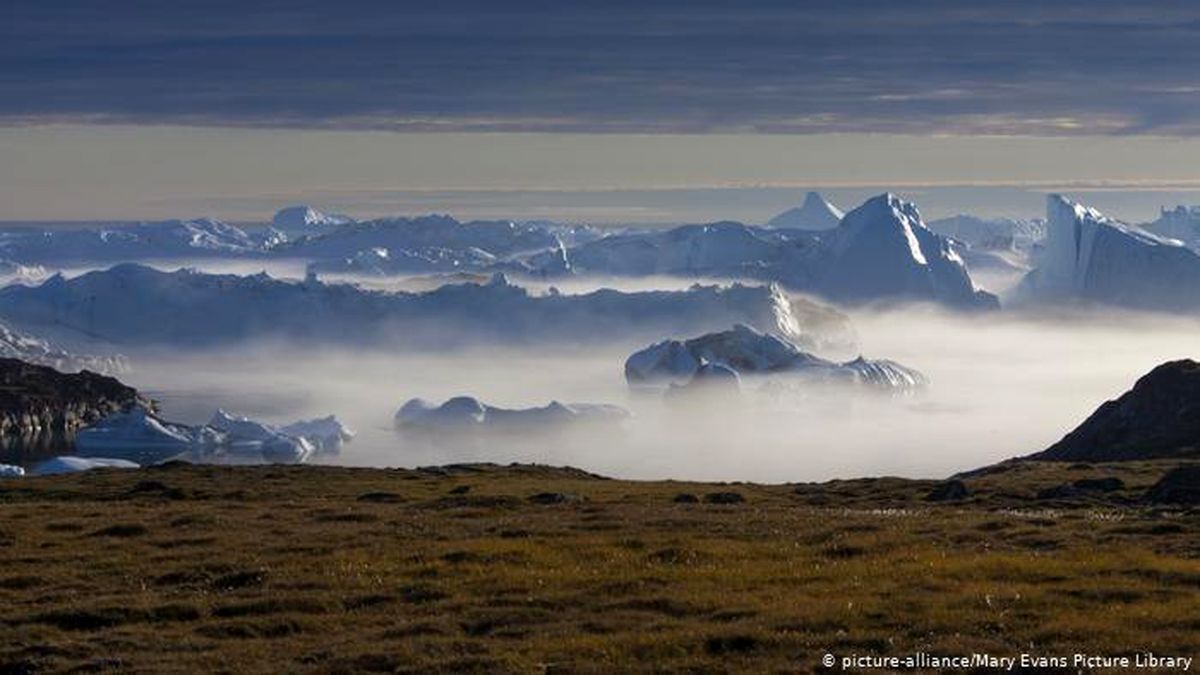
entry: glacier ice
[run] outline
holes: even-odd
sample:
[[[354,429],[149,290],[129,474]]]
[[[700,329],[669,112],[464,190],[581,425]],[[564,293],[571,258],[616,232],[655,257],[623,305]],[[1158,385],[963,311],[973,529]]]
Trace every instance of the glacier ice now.
[[[136,406],[129,410],[114,413],[79,431],[75,438],[75,447],[77,451],[91,454],[116,452],[139,456],[167,456],[184,452],[213,450],[224,442],[224,436],[207,427],[194,427],[165,421],[143,408]]]
[[[408,401],[396,412],[395,421],[398,428],[430,431],[475,429],[513,431],[544,431],[591,423],[608,424],[620,422],[630,415],[623,407],[607,404],[572,403],[566,404],[554,401],[543,407],[512,409],[490,406],[470,396],[458,396],[450,399],[439,405],[417,398]]]
[[[34,476],[42,476],[81,472],[101,468],[110,468],[133,469],[140,468],[137,463],[124,459],[115,458],[93,457],[61,456],[41,462],[31,470],[30,474]]]
[[[793,229],[757,228],[734,222],[683,226],[662,232],[634,232],[615,234],[570,248],[565,253],[571,273],[637,276],[661,275],[752,279],[779,283],[790,290],[812,293],[851,304],[890,301],[928,301],[959,309],[997,309],[996,297],[975,287],[964,264],[947,239],[926,228],[915,206],[889,193],[872,198],[844,216],[834,228],[818,232]],[[527,260],[533,270],[552,263],[558,266],[558,257],[544,253]]]
[[[336,453],[343,443],[352,439],[355,434],[333,416],[296,422],[279,428],[217,409],[206,425],[193,426],[168,422],[141,407],[115,413],[78,432],[75,439],[75,450],[88,455],[105,454],[135,457],[145,464],[177,457],[185,457],[197,461],[218,461],[234,455],[243,459],[282,463],[298,463],[306,461],[319,453]]]
[[[333,415],[324,417],[294,422],[280,427],[279,431],[287,435],[304,439],[313,446],[318,453],[337,453],[343,444],[352,440],[356,436],[355,432],[340,421]]]
[[[845,363],[837,363],[809,354],[785,339],[775,335],[766,334],[744,325],[736,325],[730,330],[708,334],[686,340],[665,340],[638,351],[627,358],[625,365],[625,378],[631,386],[686,386],[711,365],[717,365],[736,374],[740,378],[773,375],[802,376],[812,381],[851,384],[889,391],[912,391],[925,386],[927,380],[921,373],[888,360],[866,360],[861,357]]]
[[[1179,205],[1172,209],[1161,208],[1159,219],[1146,225],[1147,229],[1158,235],[1179,240],[1194,250],[1200,250],[1200,206],[1190,206]]]
[[[827,230],[836,227],[844,216],[844,212],[825,199],[819,192],[809,191],[806,196],[802,206],[789,209],[777,215],[766,223],[767,228],[788,228],[808,230]]]
[[[339,214],[327,214],[308,205],[295,205],[283,208],[276,212],[272,219],[272,226],[290,235],[310,235],[327,233],[340,226],[356,222],[351,217]]]
[[[0,290],[0,315],[25,329],[77,339],[81,336],[121,344],[188,346],[211,345],[263,337],[283,337],[294,342],[323,342],[442,348],[449,344],[509,342],[581,342],[650,337],[670,331],[697,332],[743,322],[800,340],[806,329],[797,323],[791,299],[777,287],[734,285],[693,286],[687,290],[626,293],[607,289],[579,295],[534,295],[497,274],[486,284],[467,283],[443,286],[433,291],[418,293],[368,291],[350,285],[280,281],[263,274],[248,276],[206,274],[190,270],[165,272],[134,264],[124,264],[69,279],[56,275],[38,287],[11,286]]]
[[[85,369],[102,374],[111,375],[123,373],[129,371],[129,362],[124,356],[118,355],[99,356],[72,353],[51,344],[45,340],[20,332],[0,323],[0,358],[14,358],[33,364],[49,366],[61,372],[77,372]]]
[[[235,452],[249,452],[260,453],[267,462],[291,463],[300,463],[306,461],[314,451],[314,447],[307,439],[287,434],[274,426],[255,421],[243,416],[234,416],[219,408],[208,422],[207,427],[223,433],[225,437],[224,447]]]
[[[959,214],[954,216],[930,221],[927,225],[930,230],[968,245],[972,250],[1012,252],[1029,252],[1046,238],[1046,222],[1040,219],[992,218],[982,218],[965,214]]]
[[[52,263],[61,264],[82,261],[108,261],[138,259],[171,258],[217,255],[247,255],[262,251],[262,242],[238,227],[208,218],[140,223],[122,223],[92,228],[70,229],[11,229],[0,233],[0,256],[22,263]]]
[[[1068,200],[1060,195],[1049,195],[1047,199],[1047,240],[1037,268],[1026,276],[1018,290],[1020,299],[1038,302],[1080,302],[1112,305],[1144,310],[1193,312],[1200,309],[1200,255],[1177,240],[1162,237],[1135,226],[1111,219],[1094,209]]]

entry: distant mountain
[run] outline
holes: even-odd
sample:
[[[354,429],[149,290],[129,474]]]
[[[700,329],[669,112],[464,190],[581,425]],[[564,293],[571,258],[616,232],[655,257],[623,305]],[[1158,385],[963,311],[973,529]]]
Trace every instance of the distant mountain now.
[[[804,230],[759,228],[733,222],[681,226],[664,232],[640,232],[612,235],[565,250],[565,266],[571,274],[661,275],[740,278],[777,282],[792,290],[815,293],[834,300],[855,303],[898,301],[929,301],[960,309],[991,309],[999,306],[995,296],[975,288],[961,258],[953,251],[950,241],[925,227],[915,206],[888,193],[871,199],[845,216],[834,229],[818,232]],[[528,263],[535,271],[551,261],[558,270],[565,268],[558,253],[532,257]]]
[[[1040,302],[1084,302],[1113,305],[1146,310],[1195,312],[1200,309],[1200,255],[1175,240],[1162,237],[1135,226],[1108,218],[1096,210],[1070,201],[1058,195],[1050,195],[1047,200],[1047,240],[1038,265],[1022,282],[1019,292],[1022,299]]]
[[[1117,399],[1105,403],[1077,428],[1042,453],[1033,455],[1033,459],[1072,461],[1114,461],[1162,458],[1200,458],[1200,363],[1190,360],[1181,360],[1162,364],[1137,381],[1134,388]]]
[[[836,227],[844,216],[843,212],[824,198],[819,192],[809,191],[806,196],[802,206],[789,209],[777,215],[766,223],[766,227],[811,230],[827,230]]]
[[[261,252],[263,243],[237,227],[216,220],[205,218],[192,220],[174,220],[145,223],[134,223],[82,229],[17,229],[0,232],[0,256],[19,263],[54,263],[59,264],[75,262],[211,256],[245,255]]]
[[[450,344],[535,343],[593,343],[606,340],[635,340],[666,333],[699,332],[741,322],[796,339],[804,338],[789,298],[776,288],[760,286],[694,286],[688,290],[627,293],[607,289],[581,295],[557,294],[533,295],[497,274],[489,283],[448,285],[426,293],[388,293],[314,281],[292,282],[276,280],[264,274],[250,276],[214,275],[188,270],[167,273],[132,263],[68,279],[58,275],[37,287],[11,286],[0,290],[0,315],[16,324],[49,335],[83,336],[122,345],[209,345],[262,337],[292,340],[442,348]]]

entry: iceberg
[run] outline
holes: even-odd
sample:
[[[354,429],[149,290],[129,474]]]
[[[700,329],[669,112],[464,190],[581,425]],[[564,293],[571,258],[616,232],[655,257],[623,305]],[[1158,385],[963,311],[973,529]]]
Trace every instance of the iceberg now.
[[[1160,237],[1141,228],[1111,219],[1094,209],[1070,201],[1059,195],[1050,195],[1047,199],[1047,236],[1045,248],[1037,267],[1022,280],[1018,291],[1020,299],[1037,302],[1080,302],[1112,305],[1142,310],[1195,312],[1200,309],[1200,255],[1177,240]]]
[[[928,382],[919,372],[888,360],[867,360],[861,357],[844,363],[833,362],[807,353],[782,337],[763,333],[744,325],[737,325],[730,330],[685,340],[664,340],[632,354],[625,362],[625,379],[632,386],[686,386],[698,377],[725,376],[729,370],[740,380],[748,377],[777,375],[802,376],[808,381],[849,384],[887,391],[906,392],[923,388]]]
[[[355,253],[348,258],[313,261],[307,268],[314,273],[356,274],[378,276],[391,276],[405,274],[420,274],[469,270],[486,270],[496,266],[499,259],[486,251],[473,247],[459,250],[437,247],[429,247],[418,249],[393,249],[376,247]]]
[[[327,214],[307,205],[295,205],[282,208],[272,217],[272,226],[277,229],[289,234],[301,235],[326,233],[340,226],[356,222],[351,217],[339,214]]]
[[[286,435],[306,440],[319,453],[337,453],[343,444],[351,441],[356,436],[355,432],[340,421],[333,414],[325,417],[299,421],[280,427],[279,431]]]
[[[590,227],[552,224],[539,222],[525,223],[510,221],[481,221],[461,222],[447,215],[429,215],[413,218],[389,218],[345,224],[324,235],[305,237],[279,248],[278,253],[294,257],[307,257],[316,260],[349,259],[364,251],[383,248],[397,254],[401,251],[417,252],[441,249],[458,252],[476,249],[490,256],[499,257],[554,248],[559,240],[574,243],[596,238],[599,232]]]
[[[297,422],[279,428],[217,409],[207,425],[192,426],[165,421],[140,406],[113,414],[75,434],[76,451],[89,455],[116,455],[137,457],[142,463],[151,463],[178,457],[186,457],[195,461],[220,461],[229,455],[277,463],[302,463],[318,453],[336,453],[343,443],[352,439],[355,434],[333,416]]]
[[[25,471],[23,467],[6,464],[0,464],[0,478],[7,478],[20,477],[25,475]]]
[[[572,274],[603,274],[633,276],[661,275],[745,279],[777,283],[790,290],[811,293],[833,300],[852,303],[927,301],[958,309],[998,309],[996,296],[976,288],[961,257],[954,251],[951,240],[926,228],[915,206],[889,193],[875,197],[844,216],[834,228],[821,231],[760,228],[733,222],[683,226],[662,232],[636,232],[615,234],[568,249],[564,255],[546,252],[525,260],[532,270],[561,270],[564,256]]]
[[[76,340],[89,339],[132,345],[209,346],[257,338],[280,338],[288,341],[440,349],[450,344],[504,343],[595,343],[606,340],[645,339],[668,332],[698,332],[742,322],[799,340],[807,330],[797,322],[790,298],[777,286],[697,285],[683,291],[622,292],[607,289],[584,294],[533,294],[498,274],[485,283],[454,284],[419,293],[371,291],[345,284],[327,284],[311,278],[303,282],[280,281],[263,274],[247,276],[205,274],[192,270],[165,272],[134,264],[124,264],[69,279],[57,275],[36,288],[14,286],[0,289],[0,315],[19,326]]]
[[[951,217],[930,221],[927,226],[932,231],[959,241],[967,245],[973,250],[1007,252],[1018,251],[1027,253],[1046,239],[1046,224],[1044,220],[1038,219],[1029,220],[1009,218],[982,218],[965,214],[960,214]]]
[[[802,206],[789,209],[777,215],[766,223],[766,228],[784,228],[808,230],[828,230],[837,226],[845,214],[839,209],[828,201],[819,192],[809,191],[806,196]]]
[[[33,364],[47,366],[64,373],[72,373],[86,370],[105,375],[115,375],[129,371],[129,363],[125,356],[117,355],[102,356],[71,353],[51,344],[47,341],[18,331],[0,322],[0,358],[16,359]]]
[[[212,256],[241,256],[260,252],[261,246],[254,238],[238,227],[208,218],[187,220],[173,220],[145,223],[121,223],[94,228],[76,229],[16,229],[0,232],[0,252],[5,258],[25,264],[48,262],[58,264],[77,262]]]
[[[561,429],[582,424],[610,424],[619,422],[629,417],[628,410],[615,405],[579,403],[564,404],[554,401],[543,407],[519,409],[509,409],[490,406],[470,396],[453,397],[439,405],[417,398],[412,399],[405,403],[394,416],[397,428],[430,431],[470,430],[475,429],[512,431],[541,431]]]
[[[1160,217],[1155,221],[1146,225],[1147,229],[1158,235],[1179,240],[1194,250],[1200,250],[1200,206],[1190,206],[1179,205],[1172,209],[1161,208]]]
[[[832,299],[851,302],[894,301],[933,301],[947,306],[964,309],[996,309],[999,305],[994,295],[975,288],[962,259],[955,252],[949,240],[931,231],[925,226],[915,205],[889,193],[872,198],[845,216],[830,238],[827,265],[817,283],[818,292]]]
[[[31,285],[39,283],[49,276],[46,268],[40,265],[25,265],[9,260],[0,259],[0,285],[14,284]]]
[[[114,413],[79,431],[75,437],[75,451],[91,455],[118,454],[135,456],[144,461],[156,461],[185,453],[213,451],[225,442],[225,437],[216,430],[208,427],[194,427],[164,421],[139,405],[128,410]]]
[[[260,453],[267,462],[293,463],[305,462],[314,451],[314,447],[305,438],[290,435],[273,426],[252,420],[246,417],[231,415],[223,410],[217,410],[210,420],[207,426],[224,434],[226,441],[224,446],[231,451]]]
[[[97,457],[60,456],[40,463],[33,468],[30,474],[34,476],[43,476],[82,472],[94,469],[107,468],[133,469],[140,468],[138,464],[124,459]]]

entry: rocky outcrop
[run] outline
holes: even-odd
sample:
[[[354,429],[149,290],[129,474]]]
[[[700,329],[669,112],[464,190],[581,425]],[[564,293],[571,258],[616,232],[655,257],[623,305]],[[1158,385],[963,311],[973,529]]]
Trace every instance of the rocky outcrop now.
[[[50,367],[32,364],[16,359],[0,358],[0,437],[33,437],[46,434],[69,434],[110,414],[137,404],[151,406],[150,402],[141,398],[136,390],[123,384],[116,379],[87,371],[71,374],[62,373]]]
[[[1163,476],[1149,491],[1146,496],[1149,502],[1185,505],[1200,505],[1200,465],[1187,465],[1173,469]]]
[[[1189,359],[1162,364],[1137,381],[1132,390],[1115,400],[1106,402],[1082,424],[1044,452],[1034,455],[1033,459],[1069,461],[1118,461],[1160,458],[1200,457],[1200,363]]]

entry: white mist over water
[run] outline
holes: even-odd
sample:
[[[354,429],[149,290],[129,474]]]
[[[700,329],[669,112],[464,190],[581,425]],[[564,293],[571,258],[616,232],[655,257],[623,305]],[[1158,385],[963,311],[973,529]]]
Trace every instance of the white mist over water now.
[[[623,344],[585,350],[563,348],[479,349],[434,354],[305,349],[276,344],[233,347],[217,352],[136,355],[136,371],[124,379],[162,401],[165,417],[191,422],[204,422],[217,406],[275,423],[334,413],[360,433],[331,463],[360,466],[414,466],[468,461],[537,462],[575,466],[611,476],[780,482],[887,474],[933,478],[1044,449],[1084,419],[1096,406],[1128,389],[1139,376],[1163,361],[1196,356],[1199,321],[1134,315],[1096,314],[1056,317],[998,313],[971,316],[951,315],[927,307],[852,314],[867,358],[889,358],[923,371],[933,381],[927,394],[913,398],[893,398],[816,389],[802,395],[747,395],[729,400],[665,404],[656,396],[630,393],[623,380],[623,359],[643,344]],[[462,439],[435,444],[393,430],[392,415],[412,396],[439,402],[456,395],[472,395],[491,405],[510,407],[542,406],[550,401],[612,403],[629,407],[635,415],[620,431],[591,431],[574,435]]]

